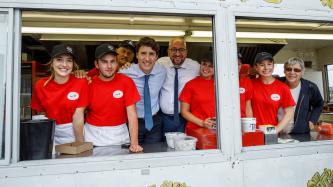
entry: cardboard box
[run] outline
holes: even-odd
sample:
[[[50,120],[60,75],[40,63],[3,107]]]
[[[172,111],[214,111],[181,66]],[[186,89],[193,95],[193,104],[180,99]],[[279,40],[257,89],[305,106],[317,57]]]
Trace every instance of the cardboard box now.
[[[92,142],[72,142],[74,143],[69,143],[65,144],[57,145],[55,147],[56,152],[58,152],[62,154],[79,154],[86,151],[91,150],[93,149],[93,145]]]

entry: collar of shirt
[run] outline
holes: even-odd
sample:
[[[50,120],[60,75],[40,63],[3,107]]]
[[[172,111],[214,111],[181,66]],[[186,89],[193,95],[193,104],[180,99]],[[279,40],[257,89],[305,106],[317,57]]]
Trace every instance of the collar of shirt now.
[[[137,76],[138,77],[144,77],[146,74],[140,69],[138,64],[133,64],[132,67],[133,65],[133,70]],[[158,74],[161,70],[161,68],[164,68],[159,64],[155,63],[151,72],[149,75],[154,75]]]

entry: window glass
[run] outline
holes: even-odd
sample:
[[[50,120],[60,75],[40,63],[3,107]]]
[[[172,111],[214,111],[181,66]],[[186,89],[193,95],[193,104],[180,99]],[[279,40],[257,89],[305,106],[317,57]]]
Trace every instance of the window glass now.
[[[305,22],[290,20],[278,20],[260,19],[236,18],[238,52],[240,53],[242,62],[240,76],[242,81],[244,77],[251,80],[252,85],[255,89],[252,93],[252,108],[253,118],[242,118],[242,138],[243,146],[257,146],[262,145],[296,143],[308,141],[329,140],[333,138],[332,111],[329,100],[323,98],[328,98],[330,87],[325,85],[331,85],[332,80],[328,76],[324,76],[329,69],[324,65],[333,63],[333,56],[330,52],[333,48],[333,44],[331,30],[331,23],[315,22]],[[244,117],[252,117],[251,115]]]
[[[64,135],[66,124],[72,123],[72,114],[78,107],[71,110],[56,109],[56,106],[69,105],[73,101],[80,100],[82,106],[87,106],[85,116],[85,140],[93,143],[96,147],[91,151],[78,156],[101,156],[123,154],[128,154],[128,148],[136,149],[127,143],[134,137],[128,136],[133,130],[130,106],[136,105],[139,127],[139,140],[144,153],[199,149],[217,149],[216,139],[215,96],[212,27],[212,17],[204,16],[174,16],[130,14],[22,11],[22,17],[21,112],[21,132],[29,131],[31,134],[21,134],[21,160],[52,158],[48,143],[44,145],[44,156],[36,157],[30,155],[32,148],[24,143],[30,137],[46,138],[51,144],[52,130],[53,126],[50,118],[55,119],[55,126],[54,141],[61,144],[79,139],[79,135],[71,135],[74,139],[61,141],[56,138]],[[87,102],[79,99],[85,97],[85,92],[80,92],[83,83],[74,83],[66,89],[74,89],[78,87],[79,91],[65,92],[65,99],[51,100],[57,97],[61,98],[57,91],[63,89],[59,82],[59,76],[63,78],[75,70],[74,62],[79,66],[79,71],[75,73],[77,77],[88,76],[90,83],[90,95],[86,96]],[[50,136],[40,137],[40,131],[27,130],[41,123],[46,123],[45,132]],[[114,127],[121,128],[121,142],[103,138],[110,136],[115,133]],[[98,81],[105,81],[119,81],[113,86],[100,88]],[[121,74],[125,74],[133,80],[134,84],[126,78],[115,78],[119,74],[113,75],[118,67]],[[70,62],[65,62],[64,53],[69,54]],[[62,158],[67,156],[56,154],[53,158]],[[105,107],[109,108],[105,114],[99,115],[105,111]],[[178,91],[174,93],[175,87],[178,86]],[[50,121],[40,120],[47,117]],[[52,68],[55,76],[51,77]],[[110,90],[109,97],[105,90]],[[179,107],[174,107],[175,100]],[[136,49],[138,43],[143,44]],[[150,105],[151,109],[144,110]],[[140,40],[146,36],[151,37]],[[158,43],[159,49],[154,45]],[[174,132],[186,132],[184,134]],[[119,62],[115,65],[114,60]],[[68,104],[66,99],[71,100]],[[174,78],[178,76],[177,82]],[[115,52],[118,56],[114,57]],[[151,122],[155,125],[150,126]]]
[[[8,29],[8,15],[0,12],[0,40],[4,42],[0,42],[0,159],[4,159],[5,141],[5,109],[6,83],[5,85],[6,79],[6,72],[5,74],[6,64],[7,45]]]

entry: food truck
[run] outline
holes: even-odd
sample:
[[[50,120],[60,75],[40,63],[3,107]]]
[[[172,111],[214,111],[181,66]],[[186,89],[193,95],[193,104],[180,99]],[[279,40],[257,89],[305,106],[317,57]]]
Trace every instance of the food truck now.
[[[237,59],[237,52],[242,53],[245,64],[253,65],[256,53],[265,51],[271,53],[274,57],[276,75],[283,76],[283,63],[291,57],[301,57],[305,62],[306,70],[303,77],[317,85],[326,103],[318,123],[332,124],[333,82],[333,1],[329,0],[168,0],[101,0],[97,1],[63,0],[0,0],[0,85],[0,187],[29,186],[124,186],[142,187],[168,185],[179,183],[185,186],[316,186],[326,186],[333,184],[333,135],[312,131],[306,134],[281,136],[275,144],[251,144],[245,147],[245,141],[241,128]],[[128,150],[120,146],[110,148],[106,154],[97,155],[92,151],[76,155],[65,155],[53,154],[47,159],[23,159],[23,144],[30,137],[43,136],[36,133],[20,135],[23,131],[22,123],[31,119],[30,99],[33,86],[39,78],[47,76],[48,51],[56,44],[65,43],[73,45],[79,55],[78,63],[83,70],[93,69],[94,51],[97,45],[110,42],[116,44],[123,40],[131,40],[135,41],[144,36],[150,36],[160,44],[160,57],[167,56],[168,41],[174,37],[185,37],[188,49],[188,57],[198,61],[206,52],[213,52],[215,69],[215,89],[217,126],[214,132],[216,137],[215,148],[180,151],[167,147],[166,143],[143,145],[144,153],[130,154]]]

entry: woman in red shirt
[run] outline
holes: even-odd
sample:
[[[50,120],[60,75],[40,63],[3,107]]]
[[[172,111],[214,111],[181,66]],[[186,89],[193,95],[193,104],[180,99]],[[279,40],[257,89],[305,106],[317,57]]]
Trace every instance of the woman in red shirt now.
[[[272,75],[274,68],[274,62],[273,58],[271,54],[266,52],[261,52],[256,55],[255,60],[255,68],[260,77],[252,80],[253,88],[255,88],[253,92],[252,103],[253,116],[256,118],[257,126],[270,124],[275,126],[278,134],[288,123],[292,119],[293,115],[293,107],[295,103],[290,92],[290,89],[283,83],[273,77]],[[278,110],[280,106],[284,109],[285,113],[284,117],[279,121],[277,119]]]
[[[47,118],[55,120],[56,123],[54,140],[56,145],[61,144],[75,142],[83,142],[84,140],[83,134],[84,116],[84,112],[85,108],[88,104],[88,83],[86,79],[78,79],[71,75],[71,72],[78,69],[78,66],[75,61],[76,57],[72,48],[67,45],[56,45],[51,52],[51,59],[48,65],[50,66],[51,74],[49,77],[43,78],[37,81],[33,91],[31,103],[31,108],[38,113],[44,113]]]
[[[194,129],[202,127],[205,128],[212,128],[216,125],[215,118],[215,105],[214,82],[214,73],[213,60],[210,54],[208,58],[201,60],[200,71],[200,76],[197,77],[186,83],[182,92],[179,99],[181,102],[181,114],[187,121],[186,129]]]

